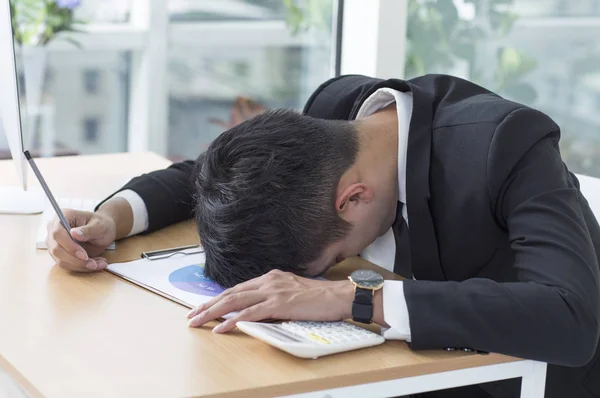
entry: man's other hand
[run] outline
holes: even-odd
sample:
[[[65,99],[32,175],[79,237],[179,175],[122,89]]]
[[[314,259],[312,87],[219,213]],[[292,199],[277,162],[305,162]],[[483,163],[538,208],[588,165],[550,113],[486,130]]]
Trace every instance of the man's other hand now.
[[[238,321],[258,321],[267,319],[290,320],[339,321],[350,317],[354,295],[354,285],[349,281],[324,281],[304,278],[288,272],[274,270],[262,276],[245,282],[225,291],[215,298],[191,311],[188,315],[190,326],[197,327],[223,316],[231,312],[240,312],[212,330],[217,333],[225,333],[234,329]]]

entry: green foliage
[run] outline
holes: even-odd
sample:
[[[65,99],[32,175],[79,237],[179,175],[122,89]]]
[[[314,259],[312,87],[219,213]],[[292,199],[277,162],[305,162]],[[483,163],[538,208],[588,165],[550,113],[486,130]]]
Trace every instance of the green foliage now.
[[[498,61],[498,65],[495,72],[495,79],[498,91],[505,93],[513,98],[517,98],[523,102],[530,103],[534,102],[537,96],[535,89],[529,84],[520,79],[525,76],[536,68],[537,64],[534,59],[512,48],[502,48],[499,54]]]
[[[525,103],[532,103],[537,96],[534,88],[523,80],[536,66],[536,61],[523,52],[511,47],[497,47],[493,53],[497,59],[492,60],[493,73],[484,73],[475,61],[484,55],[479,53],[482,47],[505,37],[511,30],[519,16],[508,10],[514,0],[465,0],[465,3],[472,4],[475,8],[477,17],[472,20],[465,20],[460,18],[453,0],[409,0],[408,11],[408,27],[407,31],[408,45],[406,68],[406,76],[412,77],[428,73],[446,73],[459,61],[467,62],[469,69],[469,79],[493,90]]]
[[[61,7],[53,0],[10,0],[10,7],[15,40],[18,44],[31,46],[48,44],[56,35],[62,32],[75,32],[74,24],[83,23],[83,21],[76,20],[73,15],[73,10]],[[78,43],[67,37],[67,40],[78,46]]]
[[[320,0],[305,0],[301,2],[292,0],[282,0],[286,10],[286,24],[294,35],[301,32],[305,32],[313,28],[322,31],[327,31],[331,23],[332,15],[332,6],[330,1]]]
[[[450,0],[422,1],[410,0],[408,5],[407,36],[408,42],[406,67],[407,75],[411,77],[421,75],[430,71],[445,70],[454,65],[454,57],[456,53],[470,52],[471,48],[464,48],[472,43],[464,38],[464,30],[459,26],[461,22],[456,8]]]
[[[529,104],[535,101],[537,95],[534,88],[523,80],[536,66],[535,59],[512,47],[498,47],[493,53],[494,59],[490,61],[492,71],[483,71],[476,61],[485,55],[479,53],[482,47],[505,37],[511,30],[519,16],[509,10],[515,0],[463,0],[475,8],[477,17],[472,20],[461,19],[453,0],[408,0],[406,77],[412,77],[430,73],[447,73],[460,61],[468,65],[469,79],[499,93]],[[332,16],[331,2],[322,0],[282,0],[286,10],[286,23],[294,35],[314,28],[327,31]]]

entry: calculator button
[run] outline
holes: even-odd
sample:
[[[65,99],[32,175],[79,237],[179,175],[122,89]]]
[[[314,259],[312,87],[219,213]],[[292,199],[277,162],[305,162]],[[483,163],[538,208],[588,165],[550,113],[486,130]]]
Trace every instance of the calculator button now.
[[[330,344],[330,341],[318,335],[313,333],[309,333],[308,336],[310,338],[314,341],[323,344]]]
[[[368,341],[381,338],[379,335],[367,330],[345,322],[335,322],[289,321],[281,324],[281,327],[289,332],[319,344],[345,344],[357,341]]]

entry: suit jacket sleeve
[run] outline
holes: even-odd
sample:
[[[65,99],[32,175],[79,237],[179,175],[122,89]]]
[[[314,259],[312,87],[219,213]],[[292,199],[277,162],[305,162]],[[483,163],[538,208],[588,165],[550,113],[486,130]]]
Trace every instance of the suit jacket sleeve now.
[[[488,186],[492,210],[499,224],[507,231],[519,280],[513,283],[500,283],[484,278],[455,282],[405,281],[405,292],[409,312],[413,349],[467,347],[570,366],[582,366],[592,358],[599,338],[600,298],[598,260],[589,230],[598,231],[597,221],[584,218],[583,208],[588,209],[574,179],[562,162],[558,147],[559,129],[546,115],[528,108],[520,108],[509,115],[496,127],[488,155]]]
[[[136,177],[130,181],[118,191],[131,190],[137,193],[143,200],[146,206],[149,224],[147,232],[151,232],[175,223],[189,219],[193,217],[194,208],[192,179],[195,161],[188,160],[183,162],[173,164],[165,169],[156,171]],[[114,193],[103,201],[107,200],[114,195]]]

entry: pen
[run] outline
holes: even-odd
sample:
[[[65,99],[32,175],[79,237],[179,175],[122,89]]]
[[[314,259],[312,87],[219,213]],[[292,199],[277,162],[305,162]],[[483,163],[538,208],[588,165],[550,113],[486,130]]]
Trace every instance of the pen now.
[[[196,244],[194,245],[184,246],[158,250],[152,251],[142,252],[140,257],[150,260],[154,260],[167,258],[179,254],[183,255],[203,253],[204,251],[200,245]],[[189,249],[198,249],[193,252],[185,252]]]
[[[67,231],[69,236],[75,243],[80,244],[71,236],[70,229],[70,225],[68,221],[64,215],[50,190],[43,177],[41,173],[27,149],[24,154],[34,173],[36,177],[43,189],[45,193],[57,215],[62,225]]]

